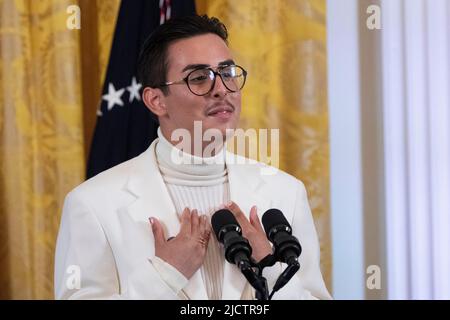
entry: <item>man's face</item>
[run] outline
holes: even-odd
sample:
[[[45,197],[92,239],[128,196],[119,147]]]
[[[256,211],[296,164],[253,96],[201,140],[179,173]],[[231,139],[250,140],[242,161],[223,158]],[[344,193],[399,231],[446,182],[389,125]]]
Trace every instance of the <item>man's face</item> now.
[[[226,129],[235,129],[238,123],[241,107],[241,92],[230,92],[224,85],[221,79],[217,75],[214,87],[207,95],[197,96],[191,92],[185,82],[169,86],[169,94],[162,98],[166,109],[166,114],[160,117],[161,128],[165,136],[170,139],[172,131],[178,128],[183,128],[190,131],[192,139],[194,138],[194,121],[201,121],[203,131],[212,128],[220,129],[224,138]],[[218,66],[225,64],[234,64],[229,48],[221,38],[214,34],[205,34],[186,39],[179,40],[171,44],[168,49],[168,69],[167,82],[177,81],[184,78],[199,65],[206,65],[217,71]]]

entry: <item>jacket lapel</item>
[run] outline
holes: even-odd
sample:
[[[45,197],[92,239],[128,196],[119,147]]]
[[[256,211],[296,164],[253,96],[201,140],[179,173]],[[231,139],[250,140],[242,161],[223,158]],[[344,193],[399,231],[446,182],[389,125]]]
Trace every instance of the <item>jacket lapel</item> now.
[[[136,200],[126,209],[135,222],[149,224],[149,218],[154,217],[158,219],[164,227],[167,238],[178,235],[180,228],[180,222],[171,198],[160,172],[157,163],[155,151],[155,146],[159,139],[155,139],[146,151],[136,158],[135,165],[130,174],[126,189],[136,197]],[[190,280],[187,286],[183,289],[183,293],[190,299],[196,300],[207,299],[206,290],[199,269]],[[154,244],[151,245],[153,251],[150,253],[150,257],[154,256]],[[153,234],[151,238],[153,242]],[[150,228],[148,229],[151,234]]]
[[[149,224],[148,217],[155,217],[162,223],[167,237],[176,236],[180,228],[179,219],[169,193],[158,168],[155,151],[156,142],[160,139],[156,139],[146,151],[137,157],[127,182],[126,189],[135,196],[136,200],[126,210],[135,222]],[[230,199],[236,203],[248,217],[251,207],[257,205],[259,218],[271,205],[269,196],[263,193],[264,181],[261,177],[260,165],[248,165],[248,159],[226,152],[226,161],[230,191]],[[224,269],[222,300],[235,300],[240,299],[248,288],[246,288],[247,281],[236,266],[226,262]],[[203,300],[208,299],[204,282],[199,269],[190,280],[188,284],[182,291],[187,298],[194,300]],[[151,244],[152,250],[149,256],[154,255],[154,244]],[[153,235],[150,236],[153,242]]]
[[[136,222],[144,222],[149,223],[149,218],[154,217],[160,220],[165,229],[165,234],[167,237],[174,236],[178,233],[180,225],[177,214],[171,199],[157,165],[155,154],[155,146],[158,139],[156,139],[146,151],[136,158],[135,164],[131,171],[126,189],[136,197],[136,201],[129,205],[128,212]]]
[[[250,211],[252,206],[256,205],[258,209],[258,214],[259,218],[270,206],[270,198],[262,193],[262,189],[265,183],[261,176],[260,165],[248,165],[249,160],[228,152],[226,158],[230,191],[230,199],[236,203],[246,215],[248,219]],[[245,278],[237,267],[225,261],[222,299],[227,300],[235,300],[240,299],[245,291],[247,291],[246,284],[250,286]],[[241,163],[247,161],[245,165]]]

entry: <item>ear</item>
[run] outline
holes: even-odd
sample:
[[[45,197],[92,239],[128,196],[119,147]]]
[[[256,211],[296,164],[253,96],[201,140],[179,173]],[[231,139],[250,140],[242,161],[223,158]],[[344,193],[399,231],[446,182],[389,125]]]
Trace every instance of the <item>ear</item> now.
[[[144,103],[149,110],[153,113],[159,117],[166,115],[167,113],[166,107],[164,103],[164,95],[161,90],[157,88],[145,87],[142,94],[142,98]]]

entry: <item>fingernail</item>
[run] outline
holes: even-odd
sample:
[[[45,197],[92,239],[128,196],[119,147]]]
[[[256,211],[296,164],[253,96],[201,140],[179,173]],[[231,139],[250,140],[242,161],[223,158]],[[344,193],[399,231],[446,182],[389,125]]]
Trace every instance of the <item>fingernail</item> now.
[[[149,220],[149,221],[152,226],[154,222],[154,218],[150,217]]]
[[[230,201],[227,203],[227,206],[231,206],[233,203],[234,202]]]

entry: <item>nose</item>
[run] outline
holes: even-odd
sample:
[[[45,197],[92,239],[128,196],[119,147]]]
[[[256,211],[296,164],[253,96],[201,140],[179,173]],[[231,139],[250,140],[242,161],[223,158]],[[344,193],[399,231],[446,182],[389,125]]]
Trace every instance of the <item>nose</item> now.
[[[216,76],[214,86],[212,92],[211,90],[211,95],[216,98],[220,98],[225,96],[229,91],[225,86],[221,77],[219,76],[221,75],[216,74]]]

